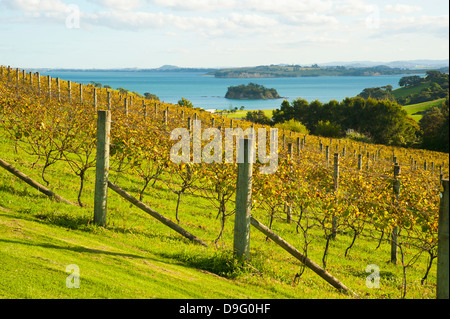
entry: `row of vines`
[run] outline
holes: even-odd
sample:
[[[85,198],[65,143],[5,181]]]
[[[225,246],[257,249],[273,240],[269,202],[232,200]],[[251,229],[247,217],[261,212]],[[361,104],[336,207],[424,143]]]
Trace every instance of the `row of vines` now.
[[[110,160],[110,169],[116,178],[122,174],[131,174],[140,178],[138,199],[143,200],[147,189],[157,182],[166,184],[176,196],[176,220],[183,218],[180,207],[183,195],[200,196],[209,200],[221,225],[221,230],[214,241],[218,243],[223,234],[225,223],[234,212],[237,164],[218,163],[204,164],[185,163],[175,164],[170,159],[170,149],[177,142],[170,139],[172,130],[180,127],[192,130],[192,120],[201,120],[203,129],[211,126],[220,127],[225,140],[224,128],[256,129],[269,127],[218,116],[200,109],[183,107],[154,100],[144,99],[133,94],[123,94],[118,91],[65,81],[22,70],[0,67],[0,132],[14,142],[16,148],[34,156],[40,168],[41,179],[48,185],[46,170],[57,162],[64,162],[79,179],[78,204],[83,206],[83,189],[87,171],[95,169],[96,151],[96,111],[110,109],[112,116]],[[308,233],[312,228],[320,229],[327,240],[322,262],[325,269],[330,240],[335,239],[337,233],[350,231],[353,235],[352,243],[345,251],[346,256],[360,236],[371,238],[379,244],[392,242],[392,233],[395,229],[398,238],[395,244],[399,251],[403,267],[410,265],[423,253],[428,254],[430,262],[424,272],[424,280],[437,254],[437,234],[441,179],[448,178],[448,154],[416,149],[405,149],[345,140],[323,138],[286,131],[278,133],[278,168],[274,174],[259,174],[259,167],[265,165],[258,161],[254,164],[252,214],[273,228],[275,222],[283,221],[292,225],[292,231],[302,235],[304,243],[302,248],[306,255],[310,243]],[[400,173],[394,177],[394,164],[399,165]],[[202,140],[202,146],[208,144],[209,140]]]

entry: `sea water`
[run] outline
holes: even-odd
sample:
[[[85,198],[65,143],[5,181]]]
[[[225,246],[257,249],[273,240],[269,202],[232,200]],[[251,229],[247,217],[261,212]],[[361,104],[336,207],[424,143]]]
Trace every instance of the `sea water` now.
[[[390,85],[395,89],[399,87],[398,82],[404,75],[366,76],[333,76],[311,77],[265,78],[217,78],[198,71],[161,72],[153,71],[76,71],[63,70],[42,72],[41,75],[47,75],[78,83],[88,84],[92,81],[110,86],[114,89],[121,87],[142,94],[147,92],[158,96],[161,101],[175,104],[183,97],[192,102],[194,106],[209,110],[221,110],[244,106],[245,110],[266,109],[278,109],[284,99],[291,101],[298,98],[302,98],[308,101],[318,100],[324,103],[333,100],[340,101],[347,97],[356,96],[366,88]],[[235,86],[251,82],[262,85],[268,88],[275,88],[282,98],[267,100],[242,100],[228,99],[224,97],[229,86]]]

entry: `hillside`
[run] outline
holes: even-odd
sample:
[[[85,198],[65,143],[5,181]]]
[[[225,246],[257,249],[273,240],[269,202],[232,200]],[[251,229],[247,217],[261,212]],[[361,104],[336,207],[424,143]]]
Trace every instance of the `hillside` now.
[[[445,100],[445,98],[444,98],[436,100],[420,103],[403,106],[403,107],[411,117],[415,119],[418,123],[422,117],[425,112],[429,109],[433,107],[437,107],[441,105]]]
[[[436,100],[448,96],[449,88],[449,74],[434,70],[427,72],[425,77],[415,76],[406,76],[400,79],[399,84],[401,87],[393,91],[392,94],[398,103],[405,105],[414,104]]]
[[[0,172],[0,294],[3,298],[210,298],[338,299],[354,297],[336,289],[314,271],[288,252],[256,227],[252,227],[248,260],[238,260],[233,253],[234,230],[237,190],[237,163],[175,163],[171,151],[176,142],[171,136],[176,128],[192,129],[192,119],[200,119],[204,129],[215,126],[249,129],[253,123],[216,116],[207,112],[87,86],[2,67],[0,73],[0,158],[72,203],[56,202],[26,184],[2,168]],[[351,140],[322,138],[286,131],[279,131],[276,171],[271,174],[261,174],[262,161],[254,162],[252,178],[251,217],[264,224],[310,260],[325,273],[336,278],[360,298],[436,298],[436,260],[427,256],[436,253],[438,238],[437,233],[441,177],[448,178],[448,154],[356,142]],[[106,224],[101,226],[93,220],[96,172],[97,124],[107,109],[111,115],[109,182],[119,186],[131,196],[206,243],[206,247],[188,240],[108,188]],[[401,192],[394,208],[393,203],[393,161],[401,166]],[[368,285],[368,265],[377,265],[381,290]],[[72,265],[80,269],[80,287],[75,289],[66,287]],[[396,226],[400,231],[393,260],[390,233]],[[333,162],[330,152],[338,154],[339,163]],[[201,146],[207,149],[208,140],[203,139]],[[268,126],[254,125],[255,130]]]

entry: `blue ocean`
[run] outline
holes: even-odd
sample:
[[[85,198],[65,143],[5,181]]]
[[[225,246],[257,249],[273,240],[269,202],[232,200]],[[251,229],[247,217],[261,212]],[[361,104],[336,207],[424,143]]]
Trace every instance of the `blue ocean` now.
[[[340,101],[347,97],[357,96],[365,88],[392,85],[393,89],[398,88],[398,82],[403,75],[375,76],[340,76],[277,78],[216,78],[212,76],[207,76],[204,72],[192,71],[181,72],[131,71],[75,71],[64,70],[56,71],[41,72],[42,75],[47,75],[79,83],[88,84],[92,81],[110,86],[114,89],[121,87],[142,94],[147,92],[157,95],[161,101],[175,104],[183,97],[191,101],[195,107],[211,110],[220,110],[244,106],[246,110],[263,109],[278,109],[284,99],[291,101],[297,98],[303,98],[310,102],[314,100],[325,102],[332,100]],[[251,83],[256,83],[269,88],[275,88],[283,98],[272,100],[236,100],[224,98],[229,86],[233,86]]]

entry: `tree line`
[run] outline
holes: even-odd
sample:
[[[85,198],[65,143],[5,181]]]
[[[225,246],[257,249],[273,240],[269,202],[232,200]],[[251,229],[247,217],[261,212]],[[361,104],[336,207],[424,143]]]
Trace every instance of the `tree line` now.
[[[291,102],[284,100],[279,109],[273,111],[273,118],[269,119],[263,112],[254,111],[247,113],[247,120],[262,124],[276,125],[294,120],[305,126],[308,131],[315,135],[327,137],[345,137],[347,131],[357,132],[374,143],[388,145],[410,147],[417,147],[448,152],[448,138],[449,124],[448,98],[438,107],[430,109],[419,123],[409,116],[402,106],[390,100],[377,100],[373,98],[365,99],[359,96],[345,99],[340,102],[334,100],[324,103],[317,100],[309,102],[301,98],[296,99]]]

